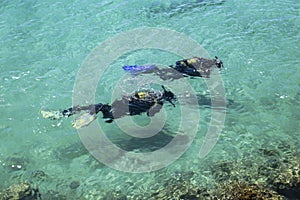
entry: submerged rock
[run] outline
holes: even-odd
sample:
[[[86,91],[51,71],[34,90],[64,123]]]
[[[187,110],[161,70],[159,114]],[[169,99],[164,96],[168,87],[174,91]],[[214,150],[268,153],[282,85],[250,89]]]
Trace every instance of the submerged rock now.
[[[76,189],[80,186],[80,182],[78,181],[72,181],[69,186],[70,186],[71,189]]]
[[[237,181],[242,182],[249,185],[254,184],[258,185],[262,188],[269,188],[266,190],[271,190],[288,199],[300,199],[300,154],[294,149],[288,145],[284,144],[280,144],[277,148],[266,148],[258,149],[259,156],[246,159],[227,162],[215,163],[211,165],[211,170],[212,174],[216,181],[220,184],[224,184],[228,181]],[[280,149],[281,151],[277,150]]]
[[[288,198],[293,199],[300,199],[300,162],[299,157],[294,157],[294,160],[284,164],[284,165],[279,167],[278,173],[276,173],[270,174],[269,178],[267,182],[272,186],[274,190]]]
[[[38,169],[39,170],[35,170],[31,172],[30,177],[31,181],[35,180],[36,181],[43,181],[48,177],[46,173],[42,170]]]
[[[255,184],[248,184],[237,182],[231,182],[229,183],[223,184],[223,185],[216,189],[215,195],[212,195],[217,199],[224,200],[231,199],[252,200],[284,200],[285,198],[274,191],[270,189],[264,188],[262,186]]]
[[[132,199],[170,199],[191,200],[201,200],[210,199],[209,190],[201,186],[192,183],[194,178],[194,173],[183,173],[177,172],[172,175],[172,177],[167,180],[165,180],[165,182],[162,187],[154,188],[153,187],[152,193],[141,194],[141,196],[137,196]]]
[[[40,199],[40,194],[38,189],[37,188],[33,188],[29,183],[24,182],[24,183],[15,184],[6,189],[2,192],[0,194],[0,200],[33,200]]]
[[[151,194],[145,194],[138,197],[142,199],[214,199],[219,200],[226,199],[241,199],[246,200],[250,199],[261,200],[269,200],[300,199],[300,157],[298,152],[290,150],[288,154],[284,151],[285,155],[277,150],[272,148],[270,149],[259,149],[259,153],[263,156],[254,157],[252,158],[228,162],[212,163],[210,171],[214,179],[214,186],[208,188],[204,185],[195,184],[193,174],[187,175],[187,173],[179,172],[171,178],[167,180],[164,180],[163,187],[156,188],[151,190]]]

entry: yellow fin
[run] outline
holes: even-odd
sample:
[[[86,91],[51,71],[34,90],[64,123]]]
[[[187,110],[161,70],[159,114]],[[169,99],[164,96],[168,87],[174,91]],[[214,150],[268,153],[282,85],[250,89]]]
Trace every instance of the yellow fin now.
[[[55,119],[59,119],[63,116],[62,113],[59,111],[43,111],[42,109],[41,113],[43,118],[48,118],[53,119],[57,120]]]
[[[95,114],[85,113],[76,118],[72,125],[75,129],[79,129],[85,126],[87,126],[93,121],[96,119],[96,115]]]

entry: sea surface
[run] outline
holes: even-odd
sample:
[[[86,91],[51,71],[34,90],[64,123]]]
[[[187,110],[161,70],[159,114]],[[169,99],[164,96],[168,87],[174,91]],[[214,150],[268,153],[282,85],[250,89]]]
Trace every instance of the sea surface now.
[[[214,165],[221,163],[249,159],[254,163],[259,163],[269,158],[261,152],[274,152],[281,159],[292,152],[299,155],[300,139],[300,20],[299,15],[300,5],[298,0],[279,0],[275,1],[255,0],[251,1],[239,0],[176,0],[156,1],[136,0],[128,1],[101,0],[81,1],[1,0],[0,5],[0,172],[0,191],[14,184],[26,181],[38,188],[43,199],[115,199],[119,198],[142,199],[150,193],[165,187],[169,179],[184,174],[193,174],[193,184],[212,189],[216,184]],[[226,116],[223,129],[214,148],[203,159],[198,156],[211,120],[211,103],[208,86],[202,78],[184,78],[184,82],[191,86],[198,100],[199,107],[195,108],[178,101],[185,98],[184,93],[178,95],[178,100],[174,107],[166,102],[164,106],[165,123],[158,135],[145,139],[126,134],[120,130],[116,119],[112,124],[105,123],[100,114],[96,121],[109,139],[121,149],[138,153],[151,152],[164,147],[178,134],[185,134],[178,130],[179,122],[188,123],[190,127],[197,128],[195,135],[187,149],[179,158],[158,170],[136,173],[127,172],[110,167],[94,158],[81,142],[82,136],[71,126],[73,117],[60,120],[43,119],[40,110],[59,110],[71,107],[74,101],[73,90],[80,70],[93,50],[110,39],[140,28],[170,30],[189,38],[201,46],[212,59],[216,55],[224,62],[224,68],[219,73],[226,92]],[[96,84],[95,102],[111,103],[115,99],[121,98],[120,93],[112,95],[117,84],[126,95],[138,89],[150,89],[161,90],[160,83],[154,82],[158,77],[152,76],[146,84],[134,75],[124,72],[122,65],[132,65],[157,64],[163,66],[171,65],[184,57],[161,49],[149,49],[145,48],[127,52],[116,59],[106,61],[106,70]],[[123,122],[127,120],[146,127],[150,119],[144,114],[133,118],[123,117]],[[196,118],[201,120],[185,119],[182,111],[198,109],[200,114]],[[134,163],[126,163],[127,171],[134,171]],[[168,38],[175,43],[166,43],[166,47],[176,44],[176,38]],[[176,83],[180,84],[182,80],[168,81],[166,85]],[[126,39],[122,45],[127,46]]]

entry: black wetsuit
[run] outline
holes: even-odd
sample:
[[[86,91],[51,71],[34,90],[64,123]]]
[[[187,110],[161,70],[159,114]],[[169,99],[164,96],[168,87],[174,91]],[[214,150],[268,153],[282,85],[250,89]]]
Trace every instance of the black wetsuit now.
[[[159,112],[163,105],[165,101],[170,102],[173,106],[175,105],[171,102],[176,98],[172,92],[168,91],[163,87],[164,91],[156,93],[152,91],[139,91],[130,96],[123,96],[121,100],[115,100],[111,105],[105,104],[100,103],[87,106],[75,106],[62,111],[62,115],[68,117],[81,111],[87,111],[91,114],[96,114],[102,112],[103,114],[103,118],[107,119],[106,122],[110,123],[115,119],[120,118],[127,115],[138,115],[142,113],[146,112],[148,116],[154,116],[158,112]]]
[[[175,63],[175,66],[171,65],[170,68],[164,68],[160,69],[156,67],[149,70],[143,71],[142,70],[141,74],[146,73],[150,74],[154,74],[158,76],[162,79],[165,80],[174,79],[178,79],[182,78],[186,76],[199,77],[203,77],[207,78],[211,75],[210,74],[214,67],[219,69],[223,67],[223,62],[216,57],[213,59],[209,59],[197,57],[192,57],[194,58],[180,60]]]

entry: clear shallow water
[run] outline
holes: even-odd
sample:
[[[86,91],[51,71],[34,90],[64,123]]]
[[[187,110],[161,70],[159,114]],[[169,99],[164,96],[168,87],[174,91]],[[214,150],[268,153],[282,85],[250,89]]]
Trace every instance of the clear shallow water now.
[[[2,1],[0,5],[1,14],[0,27],[0,69],[1,77],[0,90],[0,121],[1,145],[0,160],[2,164],[0,174],[1,189],[21,180],[30,180],[38,184],[42,194],[50,190],[59,191],[71,198],[99,198],[108,190],[120,191],[129,196],[138,195],[157,186],[176,172],[197,171],[198,183],[212,185],[213,179],[209,172],[210,166],[214,163],[239,159],[250,154],[254,158],[258,156],[257,149],[264,148],[276,148],[280,144],[289,144],[293,150],[299,148],[299,109],[300,105],[299,44],[299,3],[295,1],[281,1],[277,2],[257,1],[248,2],[234,1],[206,1],[206,3],[179,0],[162,2],[135,1],[130,3],[125,1],[91,1],[87,2],[75,1],[54,2],[43,1]],[[70,126],[72,119],[65,120],[61,125],[57,126],[57,122],[42,119],[39,113],[40,109],[50,109],[67,108],[72,104],[72,91],[76,75],[82,62],[92,49],[104,40],[124,31],[143,26],[169,28],[184,33],[198,42],[212,55],[216,55],[222,59],[226,69],[221,72],[229,102],[224,130],[217,144],[211,153],[204,159],[198,159],[199,147],[203,140],[209,119],[209,109],[203,105],[200,110],[203,122],[192,145],[182,157],[170,166],[157,172],[142,174],[131,174],[115,171],[99,163],[89,155],[82,145],[76,131]],[[166,65],[174,63],[179,57],[164,52],[154,51],[140,51],[126,56],[116,61],[108,70],[103,81],[97,88],[96,100],[110,102],[111,96],[110,92],[118,78],[124,75],[120,68],[124,64],[162,63]],[[129,148],[140,148],[139,142],[133,142],[123,136],[111,136],[114,141]],[[43,170],[48,176],[42,180],[32,178],[32,172],[36,170]],[[202,80],[188,80],[201,93],[205,87]],[[78,180],[81,184],[75,191],[69,188],[70,180]],[[100,118],[99,122],[105,130],[116,130],[114,124],[105,124]],[[12,170],[10,164],[22,163],[22,170]],[[178,110],[168,107],[167,111],[175,118]],[[172,130],[174,125],[170,122],[167,127]],[[16,157],[20,161],[9,161]],[[283,157],[286,152],[280,152]],[[146,120],[142,115],[141,121]]]

